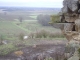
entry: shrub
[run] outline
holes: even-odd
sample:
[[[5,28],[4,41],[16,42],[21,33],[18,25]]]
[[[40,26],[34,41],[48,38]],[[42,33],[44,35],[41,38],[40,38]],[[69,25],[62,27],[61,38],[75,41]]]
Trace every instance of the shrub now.
[[[0,35],[0,44],[2,44],[2,42],[4,39],[3,35]]]
[[[6,44],[8,45],[1,45],[0,48],[0,55],[6,55],[13,51],[17,50],[18,48],[17,49],[14,45],[10,44]]]
[[[20,40],[24,40],[24,34],[22,33],[20,33],[19,38]]]
[[[41,25],[46,26],[51,26],[49,25],[50,19],[50,15],[38,15],[37,18],[38,21]]]
[[[56,23],[61,21],[59,21],[60,19],[58,15],[52,15],[51,18],[51,22],[49,23]]]
[[[47,38],[48,36],[48,32],[44,30],[42,30],[36,33],[36,38]]]
[[[21,16],[17,19],[19,19],[20,23],[22,23],[23,19]]]
[[[34,33],[31,33],[29,36],[29,38],[64,38],[64,35],[59,32],[57,32],[53,33],[45,30],[40,30],[42,31],[38,31]]]
[[[79,47],[78,51],[79,59],[80,57],[80,49]]]

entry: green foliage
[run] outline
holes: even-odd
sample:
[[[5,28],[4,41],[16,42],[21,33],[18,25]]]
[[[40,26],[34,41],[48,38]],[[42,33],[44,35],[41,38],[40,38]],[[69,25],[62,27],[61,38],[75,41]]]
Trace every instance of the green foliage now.
[[[0,44],[2,44],[3,39],[4,41],[4,36],[2,35],[0,35]]]
[[[22,40],[24,40],[24,34],[22,33],[19,34],[19,39]]]
[[[17,49],[14,45],[10,44],[6,44],[8,45],[1,45],[0,48],[0,55],[6,55],[13,51],[17,50],[18,48]]]
[[[23,19],[24,18],[20,17],[19,18],[20,23],[22,23]]]
[[[23,33],[25,35],[31,35],[30,38],[32,37],[33,38],[38,37],[39,38],[56,38],[54,37],[59,38],[63,38],[65,37],[61,34],[57,32],[57,31],[61,32],[59,30],[49,26],[43,26],[38,23],[37,20],[26,20],[28,21],[23,21],[23,23],[18,25],[16,24],[21,22],[17,21],[13,22],[8,22],[6,21],[0,22],[0,35],[1,33],[4,37],[4,39],[12,41],[13,40],[18,40],[20,33]],[[41,33],[41,30],[45,30],[45,32],[42,31]],[[58,33],[53,33],[56,32]],[[37,35],[38,35],[39,36],[37,36]],[[23,39],[22,38],[22,40],[23,40]]]
[[[47,38],[47,37],[48,33],[47,35],[48,32],[44,30],[40,30],[42,31],[36,33],[36,38]]]
[[[68,58],[64,58],[64,60],[68,60]]]
[[[51,33],[51,31],[54,32],[60,31],[59,32],[61,31],[50,26],[43,26],[40,24],[39,24],[37,20],[29,20],[25,21],[21,24],[17,26],[24,30],[24,32],[25,30],[27,34],[31,33],[30,34],[34,32],[36,32],[42,30],[50,31]],[[24,28],[25,29],[23,29],[23,28]]]
[[[29,38],[64,38],[64,35],[58,32],[54,33],[50,32],[51,31],[42,30],[40,31],[36,31],[35,33],[31,33],[29,36]]]
[[[67,60],[79,60],[79,57],[76,55],[74,55]]]
[[[25,34],[24,30],[23,30],[17,26],[12,22],[8,22],[6,21],[4,22],[0,22],[0,34],[8,34],[13,35],[11,34],[15,35],[13,34],[18,35],[20,32],[24,32]]]
[[[80,47],[78,50],[79,54],[80,54]]]
[[[50,19],[50,15],[38,15],[37,18],[38,22],[42,25],[45,26],[49,26]]]
[[[0,40],[3,40],[3,35],[0,35]]]
[[[2,34],[4,39],[15,40],[19,37],[18,36],[21,32],[26,34],[26,31],[15,24],[16,23],[5,21],[1,22],[0,20],[0,34],[1,36]]]
[[[75,48],[73,46],[69,45],[65,47],[65,52],[68,53],[76,51],[75,50]]]
[[[51,22],[49,23],[56,23],[60,22],[60,19],[58,15],[52,15],[51,18]]]
[[[78,52],[79,58],[80,56],[80,49],[79,47]]]

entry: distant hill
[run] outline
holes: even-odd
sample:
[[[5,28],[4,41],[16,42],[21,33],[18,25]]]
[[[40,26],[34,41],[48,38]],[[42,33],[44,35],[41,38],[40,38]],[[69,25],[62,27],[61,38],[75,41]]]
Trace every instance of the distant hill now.
[[[59,13],[61,9],[59,8],[43,8],[29,7],[0,7],[0,21],[4,21],[2,20],[6,21],[4,20],[11,21],[12,21],[16,19],[19,19],[19,17],[22,17],[24,21],[25,20],[36,20],[38,15],[42,14],[43,15],[54,15]]]
[[[48,12],[52,12],[57,13],[61,11],[61,8],[44,8],[32,7],[0,7],[0,9],[3,9],[3,11],[31,11],[29,12],[33,11],[36,12],[34,11],[38,12],[36,11],[40,12],[38,11],[43,12],[45,12],[43,11]]]

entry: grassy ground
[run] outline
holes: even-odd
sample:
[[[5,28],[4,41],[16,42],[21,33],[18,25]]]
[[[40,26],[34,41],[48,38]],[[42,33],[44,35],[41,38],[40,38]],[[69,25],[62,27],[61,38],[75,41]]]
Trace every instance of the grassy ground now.
[[[6,38],[4,39],[8,38],[9,39],[10,38],[15,39],[15,37],[19,35],[21,33],[25,33],[27,32],[17,26],[12,22],[3,21],[1,22],[0,23],[0,35],[2,35]]]
[[[29,31],[33,32],[41,30],[45,30],[53,32],[61,31],[50,26],[43,26],[40,24],[39,24],[37,20],[25,20],[27,21],[23,21],[22,24],[21,24],[18,26],[24,27],[24,28],[29,30]],[[17,21],[17,23],[18,23],[18,22]]]
[[[65,40],[61,37],[61,38],[56,37],[58,38],[37,38],[25,40],[21,40],[20,41],[19,36],[22,32],[24,35],[30,35],[31,33],[35,33],[39,31],[43,30],[47,31],[51,33],[57,33],[57,35],[60,35],[58,33],[61,31],[50,26],[43,26],[37,22],[39,21],[35,20],[38,18],[36,18],[38,14],[39,13],[35,14],[37,13],[34,14],[30,13],[29,14],[26,12],[27,13],[23,12],[19,12],[21,11],[15,12],[7,12],[7,15],[3,14],[5,13],[1,11],[2,13],[0,15],[0,35],[4,36],[3,37],[2,39],[3,41],[6,40],[8,41],[8,43],[5,47],[4,43],[3,45],[0,45],[0,52],[1,50],[0,55],[5,55],[11,52],[19,49],[20,48],[25,47],[25,45],[32,45],[36,43],[40,43],[39,42],[41,43],[45,41],[42,41],[43,40],[52,40],[56,39],[54,40],[58,39],[63,40],[61,39]],[[18,17],[19,17],[22,16],[24,21],[21,23],[19,22]],[[1,41],[1,37],[0,39]],[[41,40],[41,42],[39,41]]]
[[[0,51],[2,51],[0,54],[1,55],[5,55],[11,52],[20,49],[18,48],[22,48],[26,46],[24,45],[28,46],[26,45],[32,45],[36,43],[43,43],[42,42],[42,41],[46,40],[44,41],[49,40],[58,40],[58,39],[62,40],[64,38],[38,38],[26,40],[22,40],[22,42],[19,38],[19,34],[22,33],[25,35],[28,35],[32,33],[37,32],[41,30],[45,30],[54,33],[52,32],[57,32],[58,31],[59,32],[61,30],[58,30],[52,27],[48,26],[46,27],[41,25],[36,21],[38,20],[25,20],[27,21],[23,21],[21,24],[19,21],[0,21],[0,35],[1,35],[5,36],[3,37],[3,41],[6,40],[10,42],[5,46],[6,45],[1,45],[0,47]],[[41,42],[40,41],[41,39]]]
[[[25,35],[30,35],[28,34],[33,33],[43,30],[47,31],[51,33],[60,33],[60,30],[54,28],[50,26],[43,26],[36,21],[38,20],[26,20],[21,23],[18,21],[0,21],[0,35],[4,35],[6,37],[7,35],[8,39],[11,38],[15,37],[13,38],[18,37],[19,34],[22,33]]]

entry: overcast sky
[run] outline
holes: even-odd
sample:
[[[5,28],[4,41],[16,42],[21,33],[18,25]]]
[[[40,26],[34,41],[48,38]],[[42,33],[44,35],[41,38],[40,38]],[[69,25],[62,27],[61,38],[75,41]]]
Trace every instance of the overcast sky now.
[[[53,8],[57,7],[55,8],[61,8],[63,6],[62,2],[64,1],[62,0],[0,0],[0,6],[15,6],[28,7],[55,7]]]

